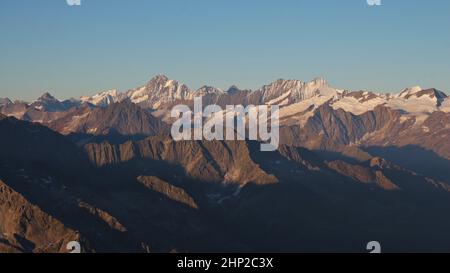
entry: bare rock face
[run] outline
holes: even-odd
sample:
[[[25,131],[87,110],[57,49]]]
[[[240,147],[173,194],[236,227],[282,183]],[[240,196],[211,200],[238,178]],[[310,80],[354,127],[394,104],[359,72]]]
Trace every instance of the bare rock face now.
[[[13,102],[8,98],[0,98],[0,107],[4,106],[5,105],[11,104]]]
[[[185,190],[181,188],[172,185],[156,177],[152,176],[140,176],[136,179],[148,188],[154,191],[162,194],[166,196],[170,199],[184,204],[194,209],[198,209],[198,205],[197,205],[192,197],[187,194]]]
[[[276,178],[266,173],[262,170],[251,160],[249,150],[245,141],[214,141],[210,142],[194,141],[175,141],[167,137],[150,137],[144,140],[136,142],[129,142],[119,145],[112,145],[108,143],[99,143],[101,144],[90,143],[84,147],[92,162],[98,166],[103,166],[116,164],[138,159],[149,159],[159,161],[164,161],[182,167],[187,174],[192,178],[204,181],[215,182],[235,183],[243,185],[251,182],[258,184],[269,184],[277,182]]]
[[[80,237],[78,233],[63,224],[28,201],[20,194],[15,191],[0,180],[0,252],[67,252],[66,245],[71,241],[80,241]]]
[[[75,107],[80,107],[81,102],[74,99],[60,101],[47,92],[40,97],[32,103],[28,103],[23,101],[18,101],[12,102],[8,99],[0,99],[0,112],[8,116],[12,116],[23,120],[45,124],[63,116],[66,112]]]
[[[111,228],[120,232],[125,232],[127,231],[126,227],[121,224],[119,220],[118,220],[107,212],[103,210],[85,202],[81,202],[78,204],[80,208],[84,209],[90,213],[91,214],[99,218],[109,225]]]
[[[168,127],[165,123],[153,116],[150,111],[145,110],[134,104],[126,101],[112,104],[105,108],[90,108],[86,107],[82,109],[71,112],[67,115],[50,123],[49,127],[64,134],[75,133],[83,133],[95,135],[106,135],[113,132],[123,135],[153,135],[166,132]]]
[[[3,138],[0,156],[0,178],[8,183],[0,186],[0,252],[53,252],[64,251],[68,240],[80,241],[85,252],[167,252],[175,249],[180,251],[209,249],[211,241],[217,251],[231,248],[234,244],[240,249],[244,249],[220,229],[206,221],[204,215],[197,209],[200,205],[180,187],[171,183],[153,180],[148,184],[137,181],[138,174],[130,174],[118,168],[118,172],[100,169],[90,166],[89,159],[83,155],[83,149],[70,142],[67,138],[41,125],[18,120],[11,117],[0,117],[0,133]],[[169,175],[175,171],[172,167],[160,170]],[[157,168],[157,165],[142,165],[146,168]]]
[[[411,118],[403,122],[403,123],[388,127],[386,130],[380,131],[366,137],[363,142],[363,146],[393,146],[402,147],[410,145],[414,145],[434,152],[438,155],[448,160],[450,159],[450,142],[448,141],[450,137],[450,113],[438,112],[434,112],[421,122],[416,118]]]
[[[373,184],[385,190],[397,190],[400,188],[396,185],[385,176],[382,171],[377,170],[373,170],[364,166],[354,165],[341,161],[334,161],[327,164],[332,169],[345,176],[350,177],[359,182],[367,184]]]
[[[368,161],[361,163],[350,163],[338,160],[336,161],[327,162],[327,166],[331,169],[344,176],[349,177],[359,182],[369,185],[375,185],[384,190],[391,191],[398,190],[410,192],[418,194],[430,193],[442,191],[445,192],[449,192],[450,184],[424,176],[391,163],[382,158],[375,157]]]
[[[0,111],[6,115],[13,116],[24,120],[42,123],[63,134],[78,133],[99,136],[114,134],[125,136],[139,136],[160,135],[168,132],[168,126],[160,118],[166,121],[167,114],[171,107],[179,103],[191,105],[194,97],[201,96],[205,104],[215,103],[223,107],[228,104],[235,105],[263,104],[280,105],[282,115],[281,140],[283,144],[321,150],[342,152],[349,147],[389,146],[416,145],[435,152],[446,159],[450,158],[450,149],[448,145],[448,126],[446,118],[449,98],[444,92],[434,89],[423,89],[419,87],[408,88],[397,94],[386,94],[363,91],[351,92],[334,88],[321,78],[317,78],[309,82],[279,79],[256,90],[241,90],[234,86],[225,92],[215,87],[205,86],[195,91],[182,84],[163,75],[158,75],[142,86],[123,93],[113,90],[100,93],[90,98],[84,97],[80,100],[59,101],[49,94],[45,94],[32,104],[2,100]],[[357,157],[368,157],[359,151]]]
[[[87,167],[86,157],[76,145],[58,133],[53,131],[46,127],[39,124],[18,120],[12,117],[6,117],[0,120],[0,133],[2,137],[0,144],[0,160],[5,160],[11,162],[18,162],[22,163],[27,162],[37,165],[42,165],[55,170],[60,170],[64,165],[64,172],[78,171]]]
[[[29,106],[27,103],[18,101],[20,102],[9,103],[3,104],[5,105],[0,106],[0,110],[2,114],[15,117],[19,119],[23,118],[24,114],[26,113],[29,108]]]
[[[282,127],[280,131],[280,138],[282,143],[289,145],[306,147],[310,149],[329,150],[340,150],[343,146],[347,146],[359,143],[366,135],[376,132],[380,132],[388,130],[397,123],[400,117],[400,112],[380,106],[371,111],[361,115],[356,115],[341,109],[335,110],[329,104],[324,104],[315,111],[313,116],[309,118],[306,124],[301,127],[296,125],[288,127]]]
[[[53,112],[62,112],[67,110],[72,106],[58,100],[50,94],[46,92],[34,102],[30,104],[30,108],[35,109],[40,111]]]

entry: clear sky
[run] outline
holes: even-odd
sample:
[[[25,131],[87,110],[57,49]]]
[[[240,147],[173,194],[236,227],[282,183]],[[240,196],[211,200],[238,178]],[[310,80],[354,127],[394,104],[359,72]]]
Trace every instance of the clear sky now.
[[[382,0],[382,6],[370,7],[365,0],[83,0],[80,7],[68,6],[65,0],[0,0],[0,97],[32,100],[47,90],[60,99],[92,94],[102,90],[116,88],[122,91],[142,85],[156,74],[164,74],[183,83],[194,89],[204,85],[211,85],[224,89],[234,84],[242,88],[255,89],[278,78],[309,80],[317,76],[324,76],[334,87],[350,89],[366,89],[378,91],[396,91],[405,87],[417,85],[450,91],[450,0]]]

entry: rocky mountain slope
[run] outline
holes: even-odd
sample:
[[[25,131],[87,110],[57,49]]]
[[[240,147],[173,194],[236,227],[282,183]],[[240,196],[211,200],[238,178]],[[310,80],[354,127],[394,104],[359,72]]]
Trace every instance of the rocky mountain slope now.
[[[368,146],[373,145],[419,145],[426,149],[430,149],[447,159],[450,150],[435,144],[445,142],[446,133],[441,131],[446,128],[435,119],[444,118],[449,113],[450,100],[445,93],[435,89],[423,89],[419,87],[408,88],[396,94],[382,94],[366,91],[352,92],[331,87],[324,79],[318,78],[310,82],[305,82],[294,80],[278,80],[254,91],[242,90],[234,87],[225,92],[217,88],[205,86],[193,91],[184,85],[159,74],[143,86],[121,94],[116,90],[102,92],[91,97],[82,97],[78,104],[68,101],[60,102],[47,93],[30,105],[21,102],[13,103],[5,99],[0,109],[1,113],[30,121],[40,122],[64,134],[77,133],[104,135],[113,129],[123,135],[152,135],[167,132],[163,122],[172,122],[169,118],[171,107],[179,102],[191,105],[194,97],[202,96],[205,103],[216,103],[223,107],[228,104],[256,105],[265,104],[280,106],[280,119],[282,130],[281,139],[283,143],[317,149],[340,150],[342,145]],[[394,137],[400,132],[406,136],[401,138]],[[159,123],[153,116],[163,121]],[[153,112],[147,109],[157,110]]]
[[[142,108],[130,102],[125,101],[112,104],[105,108],[91,108],[87,107],[75,109],[60,118],[56,119],[48,124],[49,127],[64,134],[75,133],[81,133],[97,135],[106,135],[115,132],[124,135],[149,135],[162,134],[169,131],[169,126],[152,115],[150,111]]]
[[[81,241],[80,236],[74,231],[67,227],[50,215],[31,203],[19,193],[15,191],[2,181],[0,179],[0,252],[67,252],[67,244],[72,241]]]
[[[195,90],[159,74],[143,86],[122,93],[112,90],[78,100],[59,101],[48,93],[32,103],[0,100],[0,252],[66,252],[67,240],[80,240],[85,252],[306,251],[365,251],[365,243],[374,240],[382,241],[385,251],[448,251],[450,220],[446,215],[450,205],[450,148],[449,144],[450,101],[446,94],[436,89],[408,88],[396,94],[382,94],[366,91],[350,91],[333,88],[322,78],[307,82],[292,80],[278,80],[254,91],[233,87],[226,91],[207,86]],[[191,105],[195,96],[203,96],[203,103],[280,105],[280,146],[275,152],[261,152],[257,141],[174,141],[169,135],[171,119],[166,119],[172,106],[179,103]]]
[[[99,168],[90,163],[82,148],[76,146],[65,137],[42,126],[2,116],[0,123],[0,135],[18,136],[15,140],[6,137],[2,152],[9,142],[10,148],[4,153],[0,153],[0,210],[1,214],[0,229],[3,233],[0,242],[1,251],[16,252],[67,252],[66,243],[70,240],[80,241],[85,252],[142,252],[197,251],[211,249],[221,250],[230,249],[244,249],[244,247],[227,235],[207,219],[204,213],[200,212],[195,200],[183,189],[155,177],[151,178],[142,177],[126,166],[118,166],[115,171]],[[166,174],[173,174],[173,169],[165,169]],[[158,165],[154,164],[147,167],[158,169]],[[211,242],[218,247],[210,248]],[[49,151],[43,155],[40,151]]]

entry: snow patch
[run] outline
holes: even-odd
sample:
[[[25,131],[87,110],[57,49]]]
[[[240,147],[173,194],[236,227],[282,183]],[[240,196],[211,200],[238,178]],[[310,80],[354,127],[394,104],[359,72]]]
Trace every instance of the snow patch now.
[[[350,112],[356,115],[360,115],[373,110],[379,105],[383,105],[387,101],[385,99],[381,97],[377,97],[366,101],[361,102],[355,98],[353,97],[344,97],[339,100],[333,102],[331,106],[336,110],[338,109],[342,109],[347,112]]]
[[[287,98],[291,95],[291,91],[287,92],[283,94],[277,98],[273,99],[266,103],[266,104],[271,105],[276,104],[281,101],[282,102],[286,101],[286,97]]]

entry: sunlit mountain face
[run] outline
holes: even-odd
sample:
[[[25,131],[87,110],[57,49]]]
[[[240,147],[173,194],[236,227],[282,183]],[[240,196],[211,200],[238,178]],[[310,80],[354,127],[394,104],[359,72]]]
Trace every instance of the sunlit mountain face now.
[[[287,252],[358,251],[373,238],[388,242],[387,251],[448,251],[444,244],[450,221],[445,215],[450,206],[449,159],[450,102],[445,92],[434,89],[408,88],[392,94],[334,88],[321,77],[308,82],[296,80],[277,80],[256,90],[221,89],[207,86],[195,90],[159,74],[146,84],[126,92],[106,91],[87,97],[62,101],[47,93],[30,103],[2,99],[0,129],[2,138],[0,159],[1,189],[1,252],[64,252],[67,243],[73,241],[83,242],[83,252],[163,252],[266,251]],[[169,132],[174,120],[170,114],[172,106],[182,103],[191,106],[195,97],[202,97],[203,104],[274,105],[279,106],[280,132],[280,146],[274,152],[261,152],[258,141],[244,140],[221,141],[195,140],[175,141]]]

